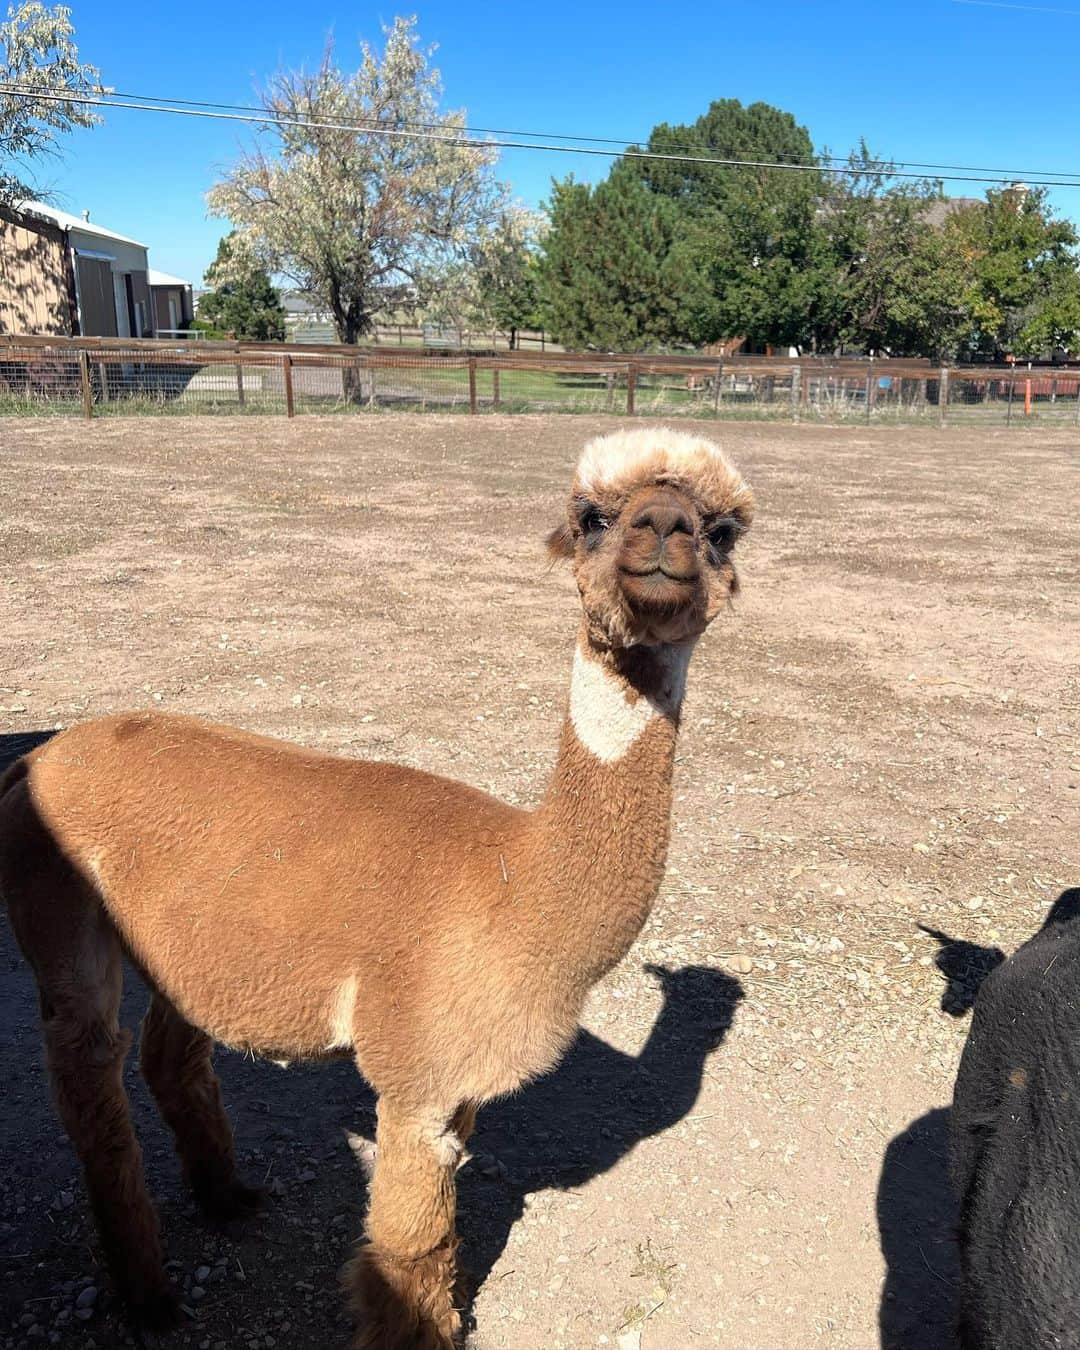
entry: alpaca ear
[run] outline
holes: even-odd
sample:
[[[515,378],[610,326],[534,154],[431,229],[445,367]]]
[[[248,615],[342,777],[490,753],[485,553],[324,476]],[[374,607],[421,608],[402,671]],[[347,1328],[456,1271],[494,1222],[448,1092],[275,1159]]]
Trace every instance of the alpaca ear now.
[[[548,534],[545,541],[548,553],[553,561],[561,561],[571,559],[574,554],[574,541],[572,533],[568,524],[564,523],[557,527]]]

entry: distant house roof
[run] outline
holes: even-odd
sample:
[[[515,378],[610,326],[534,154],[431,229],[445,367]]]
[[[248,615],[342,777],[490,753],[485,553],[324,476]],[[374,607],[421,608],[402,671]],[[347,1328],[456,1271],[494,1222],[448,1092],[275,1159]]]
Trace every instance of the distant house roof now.
[[[80,216],[75,216],[50,205],[34,201],[29,201],[21,204],[20,210],[29,215],[36,215],[49,220],[65,229],[76,229],[89,234],[141,248],[147,248],[145,244],[99,225]]]
[[[191,283],[173,275],[150,268],[148,272],[148,284],[152,287],[189,287]]]
[[[320,302],[307,296],[294,292],[284,292],[281,297],[282,306],[287,315],[310,315],[323,312],[327,307]]]
[[[941,226],[949,216],[959,210],[981,204],[981,199],[970,197],[955,197],[936,200],[928,205],[924,212],[924,218],[928,224],[935,226]]]

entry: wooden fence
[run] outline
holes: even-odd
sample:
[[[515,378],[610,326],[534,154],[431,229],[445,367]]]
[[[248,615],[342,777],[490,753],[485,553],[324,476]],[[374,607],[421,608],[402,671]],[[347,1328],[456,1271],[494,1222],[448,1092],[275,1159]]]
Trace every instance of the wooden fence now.
[[[86,416],[127,411],[279,411],[287,415],[336,408],[415,408],[465,411],[600,411],[696,416],[742,415],[833,418],[974,418],[1072,417],[1080,426],[1080,367],[940,367],[922,361],[833,358],[512,352],[471,356],[453,351],[403,351],[339,345],[36,337],[0,334],[0,411],[80,411]]]

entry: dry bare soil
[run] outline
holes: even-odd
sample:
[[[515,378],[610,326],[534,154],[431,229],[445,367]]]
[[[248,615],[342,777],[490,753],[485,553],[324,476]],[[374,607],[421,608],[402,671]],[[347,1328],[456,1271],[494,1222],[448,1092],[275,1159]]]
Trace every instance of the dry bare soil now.
[[[695,656],[677,776],[673,846],[661,900],[630,956],[593,996],[582,1035],[563,1067],[513,1100],[486,1108],[460,1183],[464,1256],[482,1282],[471,1313],[477,1350],[643,1345],[644,1350],[946,1348],[955,1271],[945,1152],[950,1089],[978,976],[1031,933],[1062,888],[1079,883],[1080,752],[1078,434],[727,425],[717,430],[756,487],[761,515],[741,554],[743,595]],[[351,755],[379,756],[457,776],[521,804],[536,801],[552,762],[577,616],[570,578],[546,569],[539,538],[559,514],[579,445],[614,420],[376,416],[355,419],[0,422],[0,732],[12,736],[134,706],[195,712]],[[137,1119],[174,1269],[192,1314],[175,1347],[333,1347],[347,1344],[335,1276],[361,1230],[374,1103],[348,1064],[285,1071],[222,1052],[218,1060],[245,1170],[275,1193],[271,1212],[237,1236],[205,1231],[185,1194],[166,1134],[132,1070]],[[49,1106],[31,977],[0,923],[0,1346],[110,1347],[132,1339],[104,1281],[74,1159]],[[133,982],[124,1017],[134,1026],[146,996]]]

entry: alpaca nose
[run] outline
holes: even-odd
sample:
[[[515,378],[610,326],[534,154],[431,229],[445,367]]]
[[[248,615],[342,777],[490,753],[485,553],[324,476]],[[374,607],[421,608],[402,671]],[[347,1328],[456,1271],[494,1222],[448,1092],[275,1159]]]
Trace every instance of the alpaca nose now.
[[[673,535],[682,534],[693,536],[694,532],[693,524],[686,511],[678,500],[672,496],[665,495],[653,499],[638,512],[632,520],[632,527],[642,529],[651,528],[659,540],[663,541]]]

